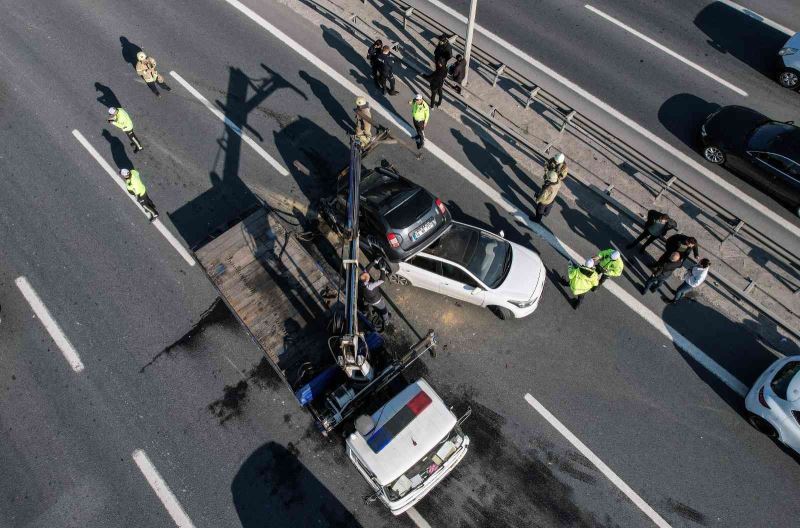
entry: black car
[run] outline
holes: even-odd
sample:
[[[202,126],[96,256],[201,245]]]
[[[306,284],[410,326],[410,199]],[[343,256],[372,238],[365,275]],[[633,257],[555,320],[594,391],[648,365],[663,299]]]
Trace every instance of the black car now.
[[[376,250],[392,262],[402,261],[428,246],[451,227],[452,221],[451,215],[442,201],[420,186],[401,176],[391,165],[386,165],[374,169],[362,170],[360,188],[360,240],[362,249],[372,257],[377,257]],[[337,193],[332,197],[322,201],[322,213],[340,230],[345,224],[348,191],[347,174],[342,174],[337,183]]]
[[[778,201],[789,206],[796,214],[800,215],[800,129],[791,122],[774,121],[756,111],[740,106],[726,106],[709,116],[701,127],[701,138],[705,160],[720,165],[724,165],[748,180]]]

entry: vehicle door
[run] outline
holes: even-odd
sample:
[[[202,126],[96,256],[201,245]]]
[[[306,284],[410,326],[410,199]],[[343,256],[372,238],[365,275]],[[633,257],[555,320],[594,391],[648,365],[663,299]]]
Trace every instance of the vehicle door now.
[[[767,153],[758,151],[748,151],[743,154],[744,159],[730,164],[733,169],[753,184],[767,193],[771,193],[774,186],[774,168],[769,165]]]
[[[458,299],[481,306],[484,304],[486,293],[485,287],[480,285],[476,279],[464,269],[454,263],[442,262],[442,280],[440,293]]]
[[[418,254],[404,263],[405,265],[401,267],[401,274],[406,276],[412,285],[431,291],[439,293],[441,289],[442,278],[441,262],[422,254]]]
[[[773,153],[763,152],[758,152],[755,157],[764,175],[764,187],[766,191],[780,201],[785,202],[797,203],[798,195],[800,191],[798,188],[798,181],[800,169],[792,160]]]

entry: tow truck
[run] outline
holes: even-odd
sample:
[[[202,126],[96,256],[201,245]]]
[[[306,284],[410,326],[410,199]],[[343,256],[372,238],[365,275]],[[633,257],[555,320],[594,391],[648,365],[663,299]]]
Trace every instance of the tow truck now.
[[[393,351],[358,306],[359,248],[359,189],[363,154],[370,151],[380,140],[376,137],[366,145],[353,136],[347,173],[349,185],[346,228],[343,232],[342,277],[332,276],[328,269],[313,258],[297,238],[267,206],[260,206],[220,228],[206,241],[193,248],[194,255],[228,307],[269,359],[272,366],[293,392],[299,404],[310,413],[323,436],[338,432],[345,440],[346,454],[374,491],[364,499],[368,502],[382,501],[396,516],[416,504],[463,459],[471,442],[460,426],[470,413],[469,409],[458,419],[424,378],[408,383],[402,374],[427,351],[432,354],[437,344],[433,329],[407,350]]]

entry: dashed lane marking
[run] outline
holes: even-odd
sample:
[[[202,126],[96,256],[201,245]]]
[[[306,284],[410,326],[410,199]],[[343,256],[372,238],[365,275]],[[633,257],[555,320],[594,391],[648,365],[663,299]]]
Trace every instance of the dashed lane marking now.
[[[625,304],[683,351],[689,355],[737,393],[744,396],[748,390],[742,383],[678,331],[664,322],[661,318],[615,283],[607,284],[607,290]],[[505,198],[494,188],[432,142],[426,141],[425,148],[478,189],[486,196],[545,241],[566,258],[578,262],[582,261],[581,256],[574,250],[565,244],[548,230],[530,219],[527,214]],[[366,94],[364,89],[356,85],[324,62],[306,48],[237,0],[224,0],[234,7],[342,86],[355,95],[366,96],[371,108],[409,136],[413,136],[416,132],[406,122]]]
[[[97,151],[78,130],[72,130],[73,135],[98,163],[101,167],[112,179],[144,215],[148,217],[148,214],[138,202],[135,197],[129,194],[121,177],[113,170],[111,166]],[[195,261],[192,256],[158,218],[151,223],[190,266],[195,266]]]
[[[150,460],[146,453],[142,449],[137,449],[132,454],[132,458],[163,505],[175,523],[180,528],[194,528],[194,525],[189,517],[175,496]]]
[[[285,177],[289,176],[288,170],[279,162],[267,153],[258,143],[245,133],[222,112],[216,108],[197,90],[192,86],[175,71],[170,71],[170,75],[199,101],[213,114],[221,120],[235,133],[241,137],[243,141],[251,147],[281,175]]]
[[[748,96],[747,92],[741,89],[679,54],[617,19],[586,3],[585,8],[640,39],[650,44],[660,50],[728,88],[737,93],[743,96]]]
[[[431,526],[419,513],[416,509],[412,507],[405,511],[408,516],[415,524],[419,528],[431,528]]]
[[[539,402],[531,394],[526,394],[524,399],[584,456],[648,517],[660,528],[671,528],[670,524],[664,519],[614,472],[581,441]]]
[[[84,370],[84,366],[77,352],[56,321],[54,320],[49,311],[28,281],[26,277],[20,276],[14,282],[38,318],[60,350],[72,369],[77,373]]]
[[[768,207],[742,192],[693,158],[682,152],[622,113],[570,80],[476,23],[475,29],[487,38],[493,41],[546,75],[605,112],[662,149],[684,164],[704,176],[748,206],[774,222],[776,228],[781,228],[796,236],[800,236],[800,228],[783,218]],[[460,21],[466,24],[467,18],[438,0],[426,0],[433,5]]]

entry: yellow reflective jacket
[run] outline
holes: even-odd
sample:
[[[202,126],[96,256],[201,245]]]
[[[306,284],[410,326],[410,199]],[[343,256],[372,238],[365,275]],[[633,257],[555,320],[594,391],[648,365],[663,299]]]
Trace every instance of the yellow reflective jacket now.
[[[599,274],[592,268],[588,268],[584,266],[575,266],[570,263],[568,270],[569,287],[574,296],[578,296],[586,293],[599,285]]]
[[[420,102],[414,100],[411,102],[412,112],[412,117],[414,121],[421,122],[427,124],[429,117],[429,106],[424,100]]]
[[[600,252],[598,255],[600,257],[598,266],[605,275],[612,277],[618,277],[623,273],[624,266],[622,258],[615,260],[610,257],[616,251],[612,248]]]
[[[129,193],[137,197],[143,196],[146,192],[146,188],[141,180],[138,170],[132,169],[130,172],[130,177],[126,181],[126,186]]]
[[[117,111],[112,122],[111,123],[126,132],[133,131],[133,124],[131,119],[129,115],[125,110],[121,108],[117,108]]]

